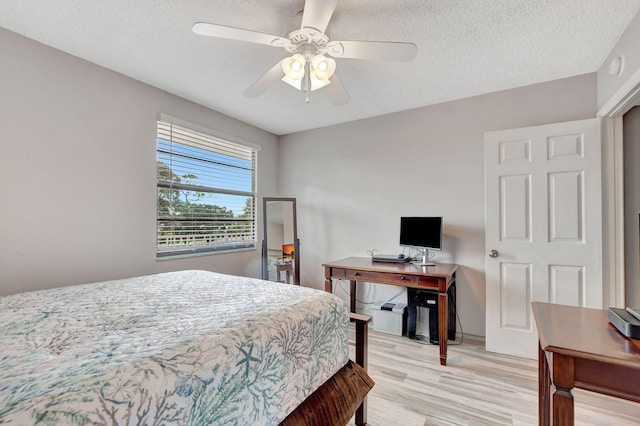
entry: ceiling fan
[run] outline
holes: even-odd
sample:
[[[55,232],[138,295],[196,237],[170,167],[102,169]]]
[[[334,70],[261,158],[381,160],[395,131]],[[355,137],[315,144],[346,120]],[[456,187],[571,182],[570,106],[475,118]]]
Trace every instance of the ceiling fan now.
[[[243,94],[248,97],[257,97],[273,84],[281,80],[306,93],[306,102],[309,102],[309,92],[326,86],[326,92],[333,103],[338,105],[348,103],[350,97],[335,73],[336,65],[334,58],[346,58],[384,60],[409,62],[416,56],[417,48],[414,43],[367,41],[340,41],[330,40],[325,31],[338,0],[306,0],[303,11],[301,28],[293,31],[284,37],[238,28],[209,23],[197,22],[192,27],[193,32],[199,35],[250,42],[283,48],[292,55],[279,62],[249,87]]]

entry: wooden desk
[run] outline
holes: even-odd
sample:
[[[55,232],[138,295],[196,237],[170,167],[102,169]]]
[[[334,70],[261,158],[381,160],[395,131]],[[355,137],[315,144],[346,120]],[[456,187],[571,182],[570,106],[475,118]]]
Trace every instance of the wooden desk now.
[[[640,402],[640,340],[630,339],[621,334],[609,323],[606,310],[581,308],[537,302],[533,302],[532,307],[539,337],[539,425],[574,425],[574,403],[571,391],[575,387],[633,401]],[[552,385],[555,389],[551,398]]]
[[[293,267],[292,263],[285,263],[283,264],[276,264],[277,278],[278,283],[279,282],[283,282],[281,280],[281,272],[285,272],[285,280],[284,282],[288,284],[290,283],[290,278],[292,270],[293,272]]]
[[[352,257],[324,264],[325,272],[325,291],[333,292],[332,278],[350,280],[350,311],[355,313],[356,282],[369,282],[438,291],[438,297],[440,364],[446,366],[447,351],[448,299],[447,290],[455,281],[455,275],[458,265],[450,264],[438,264],[434,266],[420,266],[409,263],[401,264],[376,262],[372,262],[370,258]]]

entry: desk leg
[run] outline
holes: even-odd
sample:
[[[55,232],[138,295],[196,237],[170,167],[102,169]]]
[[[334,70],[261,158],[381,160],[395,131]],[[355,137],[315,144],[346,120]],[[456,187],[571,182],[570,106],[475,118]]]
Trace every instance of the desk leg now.
[[[538,374],[539,390],[538,388],[539,396],[538,406],[539,416],[539,426],[550,426],[550,391],[551,387],[550,378],[549,365],[546,356],[546,354],[539,343],[538,360]]]
[[[356,281],[350,280],[350,311],[354,313],[356,312]],[[331,274],[329,270],[325,270],[325,282],[324,289],[326,292],[333,293],[333,287],[332,283]]]
[[[574,400],[571,391],[574,385],[574,357],[553,353],[553,363],[552,372],[555,389],[552,402],[553,412],[553,425],[574,426]]]
[[[356,311],[356,281],[350,280],[350,311],[355,313]]]
[[[446,365],[447,355],[448,324],[448,312],[447,314],[448,306],[448,296],[446,292],[440,292],[438,296],[438,312],[439,338],[440,360],[440,365]]]
[[[332,278],[331,280],[330,276],[326,276],[328,277],[325,277],[325,283],[324,290],[329,293],[333,293]]]

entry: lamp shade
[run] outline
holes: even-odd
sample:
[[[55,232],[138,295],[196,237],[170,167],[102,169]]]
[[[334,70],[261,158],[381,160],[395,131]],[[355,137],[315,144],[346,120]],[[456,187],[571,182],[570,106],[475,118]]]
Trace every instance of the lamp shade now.
[[[283,71],[287,77],[293,80],[300,80],[303,78],[305,70],[305,60],[303,56],[299,54],[295,54],[285,59],[282,63],[282,67]]]
[[[336,68],[336,63],[334,59],[325,57],[324,55],[317,55],[312,58],[311,64],[315,73],[315,77],[319,80],[325,81],[329,79],[334,73]]]
[[[314,76],[313,72],[310,76],[311,87],[310,90],[313,91],[321,88],[326,86],[331,83],[331,80],[320,80]],[[299,90],[303,90],[302,79],[295,80],[290,78],[286,75],[284,75],[281,80],[286,83],[295,88]]]

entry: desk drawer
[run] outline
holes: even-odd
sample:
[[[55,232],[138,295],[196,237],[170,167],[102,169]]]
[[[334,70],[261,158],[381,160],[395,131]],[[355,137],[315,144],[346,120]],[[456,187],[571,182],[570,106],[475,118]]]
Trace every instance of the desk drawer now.
[[[331,271],[331,277],[334,278],[338,279],[342,279],[346,277],[346,273],[345,269],[341,268],[333,268],[332,266]]]
[[[364,282],[370,282],[385,283],[399,285],[418,285],[418,276],[413,275],[397,274],[384,273],[367,271],[350,270],[346,270],[346,275],[347,279]]]
[[[438,289],[439,287],[439,281],[441,281],[437,278],[431,277],[426,277],[422,276],[424,277],[419,277],[419,286]]]

